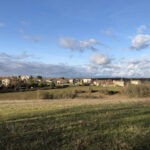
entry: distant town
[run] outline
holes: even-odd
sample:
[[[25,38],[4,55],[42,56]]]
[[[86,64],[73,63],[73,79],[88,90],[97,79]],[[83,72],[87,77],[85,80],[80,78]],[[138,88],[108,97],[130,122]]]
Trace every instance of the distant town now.
[[[96,86],[109,87],[113,87],[117,86],[122,87],[126,86],[127,84],[131,84],[138,85],[142,83],[150,81],[150,78],[63,78],[65,77],[57,78],[45,78],[41,76],[36,76],[36,77],[25,75],[20,75],[20,76],[2,77],[0,77],[0,92],[5,92],[20,91],[31,90],[35,90],[39,88],[57,88],[69,86],[91,86],[89,85]]]

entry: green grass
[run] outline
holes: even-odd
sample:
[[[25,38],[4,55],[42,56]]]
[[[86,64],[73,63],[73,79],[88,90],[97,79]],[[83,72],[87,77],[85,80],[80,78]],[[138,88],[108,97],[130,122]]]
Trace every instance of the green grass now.
[[[70,98],[99,98],[103,96],[104,94],[105,93],[101,92],[100,93],[101,89],[106,90],[119,90],[119,88],[110,87],[106,88],[99,87],[93,86],[81,86],[77,87],[70,87],[58,89],[41,90],[33,91],[20,92],[6,93],[0,93],[0,100],[20,100],[24,99],[28,100],[35,99],[42,99],[40,98],[49,99],[53,99]],[[94,90],[97,92],[92,92],[90,91]],[[50,96],[45,96],[45,95],[49,95]],[[47,97],[49,98],[44,98]]]
[[[135,100],[131,99],[118,102],[114,100],[98,100],[91,99],[87,100],[61,100],[45,101],[47,100],[39,101],[40,100],[32,101],[0,101],[0,149],[18,150],[17,149],[25,150],[29,149],[68,150],[72,149],[73,150],[118,150],[145,150],[150,149],[150,100]]]

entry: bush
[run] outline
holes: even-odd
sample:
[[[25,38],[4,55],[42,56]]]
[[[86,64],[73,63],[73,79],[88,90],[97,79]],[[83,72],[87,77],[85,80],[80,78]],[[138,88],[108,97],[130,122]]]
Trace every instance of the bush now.
[[[77,95],[78,94],[74,91],[70,91],[72,92],[64,92],[59,94],[59,97],[62,98],[71,98],[72,99],[76,97]]]
[[[50,93],[46,92],[44,93],[40,93],[39,96],[40,94],[39,98],[44,99],[49,99]]]
[[[118,93],[118,91],[106,89],[101,89],[98,91],[102,94],[107,95],[113,95]]]
[[[109,95],[109,90],[107,89],[101,89],[98,91],[102,94]]]
[[[78,94],[74,91],[70,92],[65,91],[67,92],[50,93],[49,92],[41,93],[40,94],[40,98],[43,99],[67,99],[71,98],[72,99],[76,97],[77,95]]]
[[[55,82],[54,84],[53,82],[49,84],[49,87],[52,89],[56,88],[55,87]]]
[[[85,93],[87,91],[83,90],[75,90],[73,91],[77,94],[78,93]]]
[[[143,84],[139,85],[128,85],[121,90],[121,92],[122,94],[127,96],[130,97],[149,97],[150,95],[150,84]]]

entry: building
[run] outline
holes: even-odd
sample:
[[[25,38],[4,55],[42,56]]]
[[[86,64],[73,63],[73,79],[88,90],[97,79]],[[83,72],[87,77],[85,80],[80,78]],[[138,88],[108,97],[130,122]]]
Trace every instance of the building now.
[[[30,76],[25,75],[21,75],[20,78],[22,81],[28,81],[30,78]]]
[[[139,80],[131,80],[130,83],[134,85],[137,85],[141,84],[141,81]]]
[[[75,80],[75,84],[76,86],[80,86],[83,85],[83,80],[78,78],[78,79]]]
[[[55,83],[56,85],[57,81],[55,78],[47,78],[46,77],[45,82],[50,83]]]
[[[101,86],[101,81],[99,80],[95,80],[94,82],[93,80],[93,85],[97,86]]]
[[[2,79],[2,85],[5,85],[3,86],[8,87],[9,86],[11,81],[9,80],[11,79],[6,78],[4,79]]]
[[[119,87],[124,87],[125,85],[125,81],[121,80],[113,80],[114,85],[121,86]]]
[[[86,84],[91,84],[92,83],[92,79],[90,78],[86,78],[82,79],[83,83]]]
[[[114,86],[114,83],[110,80],[95,80],[94,82],[93,80],[93,85],[98,86],[109,87]]]
[[[69,83],[71,84],[75,84],[76,82],[76,80],[74,79],[69,79]]]
[[[67,84],[69,82],[67,80],[63,79],[58,79],[57,82],[57,84]]]

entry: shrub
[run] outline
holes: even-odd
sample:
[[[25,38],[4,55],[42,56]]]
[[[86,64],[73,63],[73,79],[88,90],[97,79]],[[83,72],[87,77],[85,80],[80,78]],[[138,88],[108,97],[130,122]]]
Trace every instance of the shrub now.
[[[118,93],[118,91],[106,89],[101,89],[98,91],[102,94],[109,95],[113,95]]]
[[[72,98],[72,99],[76,97],[77,95],[78,94],[74,91],[70,91],[72,92],[65,92],[61,94],[60,93],[60,98]]]
[[[66,91],[66,92],[51,93],[48,92],[42,93],[41,92],[39,97],[42,99],[67,99],[71,98],[72,99],[76,97],[77,95],[77,93],[73,91],[71,92]]]
[[[98,91],[102,94],[109,95],[109,90],[107,89],[101,89]]]
[[[130,97],[146,97],[150,96],[150,84],[143,84],[139,85],[128,85],[121,90],[121,92],[122,94],[127,96]]]
[[[43,99],[49,99],[50,93],[46,92],[44,93],[40,93],[40,98]]]
[[[56,88],[55,87],[55,82],[54,84],[53,82],[49,84],[49,87],[52,89]]]
[[[87,91],[81,90],[75,90],[73,91],[77,94],[78,93],[85,93]]]

